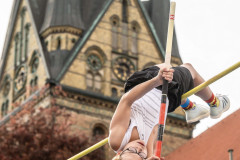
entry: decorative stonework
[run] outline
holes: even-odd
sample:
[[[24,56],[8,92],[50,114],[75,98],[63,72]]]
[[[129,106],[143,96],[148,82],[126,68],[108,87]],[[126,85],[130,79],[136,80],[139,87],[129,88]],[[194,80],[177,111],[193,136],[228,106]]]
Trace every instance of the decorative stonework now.
[[[57,27],[53,27],[46,29],[48,30],[43,31],[41,35],[44,39],[48,37],[49,35],[57,33],[68,33],[80,36],[82,32],[82,30],[80,30],[80,29],[68,26],[59,26]]]
[[[24,65],[20,65],[22,66],[19,66],[15,74],[14,78],[14,82],[13,86],[15,87],[13,87],[14,99],[15,99],[23,93],[24,93],[26,89],[27,75],[27,67]]]
[[[121,56],[122,57],[117,57],[117,58],[113,60],[112,64],[112,68],[113,72],[118,79],[122,81],[126,81],[129,76],[135,72],[136,68],[134,64],[129,58]]]

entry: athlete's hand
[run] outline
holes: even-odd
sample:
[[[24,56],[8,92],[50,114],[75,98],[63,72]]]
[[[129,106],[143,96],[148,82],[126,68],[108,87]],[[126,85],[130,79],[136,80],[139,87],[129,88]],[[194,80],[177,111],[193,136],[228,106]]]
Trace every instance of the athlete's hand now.
[[[162,64],[157,65],[160,69],[158,75],[156,77],[159,84],[160,85],[164,84],[163,83],[163,78],[166,79],[170,84],[171,80],[172,82],[174,69],[171,69],[171,66],[167,65],[164,63]]]
[[[162,72],[162,77],[170,83],[172,81],[173,77],[173,75],[174,69],[170,69],[164,68]]]

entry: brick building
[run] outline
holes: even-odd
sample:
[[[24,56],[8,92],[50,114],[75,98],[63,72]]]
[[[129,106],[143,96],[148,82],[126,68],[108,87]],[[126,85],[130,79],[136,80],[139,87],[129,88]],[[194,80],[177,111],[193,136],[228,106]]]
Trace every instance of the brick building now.
[[[133,72],[158,63],[162,63],[164,58],[168,23],[169,1],[165,0],[152,0],[148,1],[132,0],[15,0],[13,6],[7,34],[1,59],[0,78],[0,101],[2,124],[8,120],[10,114],[20,110],[13,110],[12,104],[15,103],[22,105],[31,99],[33,95],[38,94],[41,88],[47,84],[51,84],[50,86],[60,85],[67,94],[67,97],[55,97],[58,105],[67,109],[73,114],[77,114],[78,123],[75,128],[84,132],[88,135],[93,136],[97,134],[108,135],[108,126],[119,99],[123,92],[123,86],[125,81]],[[164,139],[164,146],[163,151],[164,155],[168,154],[186,142],[191,138],[193,129],[195,124],[189,125],[185,122],[185,118],[181,109],[177,109],[175,112],[168,115]],[[174,32],[172,55],[172,65],[174,66],[182,64],[177,43],[176,35]],[[37,105],[41,105],[50,108],[52,95],[47,92]],[[106,151],[106,155],[110,155],[107,146],[105,146]]]
[[[181,159],[188,160],[232,160],[236,160],[240,159],[240,148],[239,144],[240,140],[240,131],[239,127],[240,119],[239,120],[240,113],[240,109],[239,109],[224,119],[220,122],[213,126],[203,133],[195,138],[192,139],[182,146],[177,149],[166,157],[167,160],[177,160],[175,159],[183,160]]]

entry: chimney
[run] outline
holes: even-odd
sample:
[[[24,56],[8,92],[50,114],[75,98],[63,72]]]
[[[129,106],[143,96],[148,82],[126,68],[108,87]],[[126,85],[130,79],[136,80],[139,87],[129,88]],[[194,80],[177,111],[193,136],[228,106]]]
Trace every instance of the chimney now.
[[[228,150],[229,154],[229,160],[233,160],[233,149],[230,149]]]

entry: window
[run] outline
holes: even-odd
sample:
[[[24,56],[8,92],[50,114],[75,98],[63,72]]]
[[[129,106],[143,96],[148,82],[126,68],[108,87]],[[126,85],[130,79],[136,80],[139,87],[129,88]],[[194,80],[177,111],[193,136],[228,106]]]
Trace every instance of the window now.
[[[57,48],[56,46],[57,50],[59,50],[61,49],[61,38],[59,36],[57,39]]]
[[[10,76],[8,75],[6,75],[3,82],[3,96],[6,97],[7,97],[10,91],[10,86],[11,88],[10,81]]]
[[[96,91],[100,92],[101,90],[102,83],[102,79],[100,74],[98,74],[94,76],[94,87]]]
[[[22,61],[25,61],[27,57],[28,49],[29,34],[29,31],[30,25],[28,22],[25,26],[24,34],[25,32],[24,39],[24,54],[22,56]]]
[[[104,136],[105,134],[105,133],[104,129],[100,126],[96,126],[95,128],[94,126],[93,132],[93,136]]]
[[[122,0],[122,19],[123,17],[122,22],[127,23],[128,23],[128,0]]]
[[[19,47],[19,31],[15,36],[15,50],[14,48],[15,56],[15,66],[18,66],[20,63]]]
[[[8,110],[9,101],[7,100],[6,99],[5,103],[2,104],[1,111],[1,117],[4,117],[6,114],[7,116]]]
[[[38,78],[36,75],[35,77],[31,79],[30,84],[30,88],[31,86],[30,91],[31,94],[37,90],[38,82]]]
[[[5,103],[3,103],[1,109],[1,117],[4,117],[5,111]]]
[[[27,7],[23,7],[20,13],[21,17],[20,22],[21,26],[19,33],[18,31],[15,37],[15,50],[14,48],[15,56],[14,60],[15,58],[14,64],[15,62],[15,67],[17,67],[25,62],[27,58],[28,46],[28,41],[30,24],[29,23],[25,24],[26,8]]]
[[[106,137],[106,133],[107,135],[105,127],[101,124],[97,124],[93,129],[92,134],[92,141],[95,143],[100,141],[98,140],[104,139],[102,138]],[[105,160],[106,158],[105,151],[105,147],[100,147],[102,148],[99,148],[101,156],[101,157],[98,158],[98,160]]]
[[[34,59],[31,66],[31,73],[35,73],[39,65],[39,60],[37,56],[35,59],[34,57]]]
[[[118,33],[119,21],[119,17],[117,15],[113,15],[110,19],[112,26],[112,48],[113,50],[117,50],[118,46]]]
[[[72,38],[71,42],[74,44],[75,44],[76,40],[75,38]]]
[[[100,92],[102,87],[102,79],[100,74],[92,74],[91,71],[89,71],[86,76],[86,84],[88,89],[95,91]]]
[[[117,91],[117,89],[116,88],[112,88],[112,97],[114,97],[114,98],[118,96]]]
[[[90,46],[85,53],[86,59],[86,65],[87,63],[86,70],[87,71],[86,80],[87,88],[97,92],[100,92],[102,88],[102,78],[104,73],[103,72],[104,62],[106,61],[106,57],[102,50],[99,47],[95,46]]]
[[[138,50],[138,35],[140,28],[139,24],[135,21],[133,21],[131,25],[131,27],[132,35],[131,33],[132,38],[132,42],[131,51],[133,54],[137,54]]]
[[[88,89],[93,89],[93,74],[90,72],[88,72],[86,78],[86,84]]]
[[[122,44],[122,48],[121,48],[123,53],[127,53],[128,51],[128,24],[126,23],[122,23],[122,42],[121,40]]]

